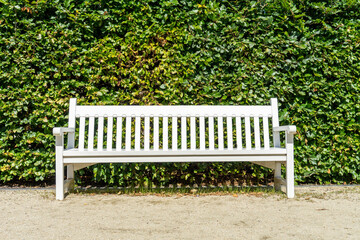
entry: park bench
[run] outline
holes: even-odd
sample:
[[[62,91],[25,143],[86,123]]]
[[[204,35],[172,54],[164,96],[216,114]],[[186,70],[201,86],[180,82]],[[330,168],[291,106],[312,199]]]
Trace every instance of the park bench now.
[[[65,192],[73,186],[74,171],[98,163],[133,163],[196,162],[237,162],[246,161],[274,169],[274,181],[275,189],[280,189],[281,185],[285,185],[288,198],[294,198],[294,169],[293,136],[296,132],[296,126],[279,126],[278,109],[277,99],[272,97],[270,105],[260,106],[208,106],[204,105],[190,106],[178,106],[174,105],[166,106],[85,106],[77,105],[76,98],[71,98],[69,108],[68,127],[55,127],[52,132],[56,138],[56,199],[63,200]],[[286,166],[286,180],[281,178],[282,164]],[[67,132],[67,139],[63,138]],[[67,175],[65,179],[65,166]],[[286,133],[280,135],[280,131]],[[285,134],[285,140],[281,140]]]

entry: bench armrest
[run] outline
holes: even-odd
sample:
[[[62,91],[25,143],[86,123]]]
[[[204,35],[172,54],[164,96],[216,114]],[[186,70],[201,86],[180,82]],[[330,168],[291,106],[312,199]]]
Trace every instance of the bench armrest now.
[[[53,135],[56,136],[61,136],[65,134],[63,133],[73,133],[75,132],[75,128],[58,127],[56,127],[54,128],[53,129]]]
[[[296,132],[296,126],[294,125],[288,125],[284,126],[274,127],[273,130],[275,132],[286,131],[286,133],[291,134],[295,134]]]

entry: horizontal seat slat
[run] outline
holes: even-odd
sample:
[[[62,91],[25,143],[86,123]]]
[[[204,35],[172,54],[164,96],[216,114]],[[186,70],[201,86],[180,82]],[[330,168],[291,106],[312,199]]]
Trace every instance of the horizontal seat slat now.
[[[151,156],[145,155],[141,157],[129,156],[121,157],[121,158],[114,156],[105,157],[103,156],[94,156],[92,155],[87,157],[72,157],[64,158],[64,163],[101,163],[136,163],[145,162],[158,163],[181,162],[239,162],[243,161],[250,162],[275,162],[285,163],[286,159],[286,155],[266,155],[244,156],[221,155],[217,156],[183,156],[179,155],[169,156]]]
[[[190,155],[188,156],[197,155],[201,156],[222,155],[248,155],[246,156],[253,155],[286,155],[286,148],[271,148],[269,149],[262,149],[256,150],[258,149],[244,150],[230,150],[226,149],[222,150],[193,150],[189,149],[185,150],[167,151],[143,150],[137,151],[133,150],[129,151],[116,151],[114,148],[113,151],[98,151],[95,149],[92,151],[88,151],[86,148],[84,151],[80,151],[77,149],[70,149],[63,152],[64,157],[77,156],[81,157],[82,156],[117,156],[121,157],[126,156],[168,156],[179,155],[183,156]]]
[[[185,105],[155,106],[146,106],[133,105],[129,106],[76,106],[76,117],[106,116],[112,117],[117,116],[130,116],[134,117],[138,116],[142,117],[149,116],[157,117],[166,116],[172,116],[176,117],[183,116],[190,117],[205,116],[209,117],[228,116],[272,116],[271,106],[232,106],[210,105],[199,105],[193,106]]]

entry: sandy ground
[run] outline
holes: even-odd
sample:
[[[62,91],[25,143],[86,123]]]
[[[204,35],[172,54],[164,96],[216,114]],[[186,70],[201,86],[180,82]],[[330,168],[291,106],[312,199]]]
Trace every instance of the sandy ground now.
[[[360,239],[360,187],[302,187],[296,189],[296,199],[287,199],[282,195],[271,193],[232,194],[219,196],[209,195],[187,195],[173,194],[169,196],[137,196],[110,194],[71,194],[63,201],[55,201],[54,189],[48,190],[0,190],[0,239],[308,239]]]

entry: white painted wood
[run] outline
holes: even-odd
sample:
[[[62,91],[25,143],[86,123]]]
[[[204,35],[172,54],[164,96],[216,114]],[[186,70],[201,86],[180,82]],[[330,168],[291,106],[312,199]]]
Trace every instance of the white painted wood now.
[[[56,136],[56,145],[55,149],[56,155],[55,153],[56,161],[56,199],[59,200],[63,200],[64,198],[64,172],[63,157],[64,141],[64,137],[62,136]]]
[[[116,126],[116,151],[120,151],[122,148],[122,117],[117,117]]]
[[[135,117],[135,150],[140,150],[140,134],[141,118],[139,117]]]
[[[296,133],[296,126],[292,125],[284,125],[286,126],[282,126],[274,127],[273,130],[275,132],[284,131],[288,133],[292,133],[292,134]]]
[[[200,137],[199,135],[200,141],[200,150],[205,150],[205,118],[203,117],[199,117],[200,133]]]
[[[186,117],[181,117],[181,150],[186,150],[187,148],[187,136],[186,121]]]
[[[79,130],[79,146],[78,146],[80,151],[83,151],[84,149],[84,143],[85,127],[85,117],[80,117]]]
[[[186,117],[206,116],[210,117],[211,116],[215,117],[222,116],[251,116],[271,115],[271,106],[225,106],[221,105],[215,106],[198,105],[196,106],[192,105],[184,106],[137,106],[131,105],[133,106],[76,106],[76,116],[80,117],[81,116],[111,116],[115,115],[120,116],[138,116],[142,117],[149,116],[188,116]]]
[[[148,162],[157,163],[180,162],[240,162],[244,161],[249,162],[261,161],[262,162],[267,161],[271,162],[275,161],[279,161],[283,162],[286,161],[286,156],[274,156],[270,155],[256,156],[233,156],[229,155],[221,156],[186,156],[177,155],[173,156],[167,156],[163,157],[157,156],[146,156],[142,157],[136,156],[137,157],[125,156],[120,158],[112,156],[104,157],[72,157],[64,158],[64,163],[80,163],[84,162],[91,163],[110,163],[108,162],[117,163],[133,163]],[[177,152],[182,152],[181,150]]]
[[[294,198],[294,150],[293,143],[294,135],[292,134],[286,134],[286,149],[287,153],[286,168],[286,179],[287,197],[290,198]]]
[[[278,111],[278,105],[277,98],[271,98],[270,103],[271,101],[272,121],[272,125],[273,129],[279,126]],[[275,148],[279,148],[281,144],[280,143],[280,133],[278,132],[274,132],[273,130],[273,143]],[[281,177],[281,163],[276,163],[275,166],[274,177],[277,178]],[[281,190],[281,185],[277,183],[274,179],[275,184],[274,185],[275,190]]]
[[[227,147],[229,150],[233,150],[233,141],[232,124],[232,117],[228,116],[227,119]]]
[[[113,117],[108,117],[107,126],[107,151],[112,151],[113,135]]]
[[[89,120],[88,138],[88,149],[89,151],[93,151],[94,145],[94,117],[90,117]]]
[[[168,134],[168,117],[163,117],[163,150],[166,151],[168,150],[168,137],[169,139]]]
[[[213,150],[215,149],[214,146],[215,146],[214,143],[214,134],[215,136],[214,127],[214,117],[209,117],[209,150]]]
[[[245,117],[245,132],[246,148],[248,150],[250,150],[252,145],[251,140],[251,130],[250,121],[250,117]]]
[[[177,117],[172,117],[172,150],[175,151],[177,150],[177,140],[178,142],[177,131],[178,131],[177,128],[178,123],[177,121]]]
[[[153,121],[154,127],[154,135],[153,139],[154,143],[154,150],[157,151],[159,150],[159,117],[154,117],[154,123]]]
[[[131,117],[126,117],[126,124],[125,141],[125,149],[126,151],[130,151],[131,149],[131,119],[132,121]]]
[[[67,182],[72,181],[73,171],[98,163],[163,162],[231,162],[246,161],[263,166],[275,169],[275,188],[279,186],[279,176],[281,179],[281,164],[286,164],[286,176],[287,196],[290,198],[294,197],[294,157],[293,136],[296,132],[296,126],[278,126],[277,100],[271,99],[271,106],[76,106],[76,99],[70,102],[71,115],[80,117],[79,136],[79,149],[72,148],[64,150],[64,133],[74,134],[75,130],[75,120],[73,121],[74,127],[64,128],[54,128],[53,133],[56,137],[56,199],[62,200],[64,196],[64,165],[68,168]],[[116,115],[116,148],[112,148],[113,117],[108,117],[107,145],[104,151],[103,146],[104,117],[112,116]],[[168,151],[168,117],[172,117],[172,151]],[[275,147],[270,147],[269,134],[269,118],[272,118],[274,138]],[[275,137],[280,131],[286,131],[286,148],[280,148],[280,138]],[[93,149],[95,116],[98,120],[97,149]],[[209,120],[209,149],[206,149],[205,122],[206,116]],[[178,118],[181,118],[181,151],[177,151],[178,131]],[[85,137],[85,120],[89,116],[88,148],[84,147]],[[245,128],[246,149],[242,148],[242,121],[240,115],[245,119]],[[126,118],[125,135],[125,152],[122,148],[122,117]],[[163,138],[162,150],[160,150],[159,141],[160,134],[159,117],[162,117],[163,122],[162,126]],[[227,123],[227,148],[224,148],[224,135],[223,122],[225,116]],[[188,116],[190,120],[190,149],[187,149],[187,120]],[[141,149],[141,118],[144,118],[144,149]],[[254,132],[255,148],[252,148],[251,137],[251,118],[254,118]],[[233,148],[233,118],[235,118],[237,148]],[[214,117],[217,117],[218,147],[215,150],[215,130]],[[264,146],[261,148],[260,116],[263,120]],[[150,148],[150,130],[154,130],[154,148]],[[135,148],[131,146],[132,131],[135,131]],[[197,132],[199,132],[200,149],[197,149]],[[150,129],[150,118],[154,118],[153,129]],[[135,127],[131,127],[133,116],[135,120]],[[198,129],[196,125],[196,118],[200,119]]]
[[[223,117],[218,117],[218,148],[219,150],[223,150],[224,148],[224,141],[223,124]]]
[[[238,150],[242,150],[243,149],[242,144],[243,146],[242,139],[242,132],[241,123],[241,119],[240,117],[236,117],[236,134],[237,148]]]
[[[145,150],[149,150],[150,148],[150,119],[149,117],[145,117],[144,124],[144,148]]]
[[[259,117],[254,117],[254,129],[255,145],[255,149],[260,149],[261,145],[260,134],[260,130]]]
[[[196,121],[195,117],[191,117],[190,120],[190,130],[191,146],[191,150],[195,150],[196,148]]]
[[[271,98],[271,102],[272,116],[272,125],[273,129],[279,126],[278,111],[278,103],[276,98]],[[273,132],[273,137],[274,147],[280,147],[280,133],[278,132]]]
[[[68,124],[68,128],[74,128],[75,130],[76,124],[76,106],[77,108],[76,98],[71,98],[69,102],[69,115]],[[75,133],[70,133],[68,134],[67,149],[69,149],[74,148],[75,140]]]
[[[98,133],[97,140],[98,138],[97,149],[98,151],[102,151],[103,149],[103,135],[104,121],[104,117],[99,117],[98,120]]]
[[[111,151],[113,152],[105,151],[93,151],[91,152],[86,150],[82,152],[75,150],[77,149],[65,150],[62,155],[66,158],[66,157],[75,156],[79,157],[88,156],[149,156],[169,156],[204,155],[202,156],[231,155],[235,156],[238,155],[246,155],[248,156],[253,155],[257,156],[266,155],[274,155],[281,156],[279,155],[286,156],[287,150],[283,148],[271,148],[268,150],[263,149],[257,150],[253,149],[249,150],[237,150],[235,149],[231,151],[227,149],[221,150],[216,149],[214,150],[200,150],[198,149],[194,150],[188,149],[185,151],[155,151],[151,150],[147,151],[143,150],[137,151],[133,150],[129,151]]]
[[[263,134],[264,140],[264,147],[265,149],[269,149],[270,147],[269,132],[269,128],[268,117],[263,117],[263,132],[264,136]]]

